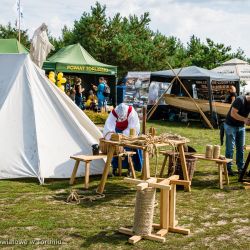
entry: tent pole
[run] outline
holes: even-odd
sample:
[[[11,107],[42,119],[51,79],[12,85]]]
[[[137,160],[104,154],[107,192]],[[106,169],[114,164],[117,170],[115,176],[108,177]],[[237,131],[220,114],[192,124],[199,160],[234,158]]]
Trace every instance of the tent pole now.
[[[143,116],[142,125],[142,134],[146,134],[146,128],[147,114],[146,112],[147,110],[146,106],[143,106],[143,110],[142,108],[143,112]]]
[[[212,130],[213,128],[213,126],[212,125],[204,113],[192,97],[189,93],[184,85],[178,76],[179,75],[176,75],[170,64],[167,61],[167,63],[172,71],[176,76],[181,85],[185,91],[187,95],[188,95],[195,105],[201,115],[207,124]]]
[[[209,85],[210,85],[208,89],[209,93],[209,98],[210,114],[210,115],[212,122],[214,117],[213,116],[215,113],[215,117],[216,121],[218,127],[219,124],[217,112],[216,107],[215,105],[214,108],[212,104],[214,100],[212,85],[212,81],[209,77],[208,81]]]
[[[210,78],[208,78],[207,84],[209,85],[208,88],[209,99],[210,113],[211,119],[212,117],[213,110],[212,103],[212,84]]]
[[[20,44],[21,35],[20,28],[21,15],[21,12],[20,7],[21,9],[20,3],[21,5],[21,0],[18,0],[18,34],[19,40],[18,38]]]
[[[117,88],[118,78],[116,74],[115,77],[115,95],[114,96],[115,100],[114,104],[115,102],[115,106],[117,106]],[[113,102],[113,101],[112,100],[112,102]]]

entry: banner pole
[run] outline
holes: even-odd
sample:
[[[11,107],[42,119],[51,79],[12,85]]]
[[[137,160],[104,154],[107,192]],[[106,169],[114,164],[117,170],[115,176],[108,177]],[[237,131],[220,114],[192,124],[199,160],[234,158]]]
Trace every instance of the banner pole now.
[[[21,4],[20,1],[22,0],[18,0],[18,20],[19,18],[18,24],[19,22],[18,27],[18,32],[19,40],[18,38],[20,44],[21,35],[20,30],[21,13],[21,9],[20,11],[21,6],[19,5]]]

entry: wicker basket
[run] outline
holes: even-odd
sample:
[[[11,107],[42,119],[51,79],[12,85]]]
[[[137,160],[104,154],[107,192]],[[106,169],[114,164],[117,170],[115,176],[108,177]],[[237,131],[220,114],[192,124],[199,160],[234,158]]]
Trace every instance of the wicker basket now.
[[[110,146],[111,146],[110,144],[105,142],[107,135],[110,134],[115,133],[113,132],[109,132],[105,134],[104,137],[99,139],[99,147],[100,151],[104,154],[108,154]],[[124,152],[124,147],[120,146],[114,146],[116,147],[115,150],[114,154],[119,154]]]
[[[176,165],[174,170],[173,167],[173,161],[169,161],[168,172],[168,176],[171,176],[172,174],[179,175],[179,179],[183,180],[184,179],[183,175],[183,171],[182,170],[180,158],[178,157],[176,160]],[[192,180],[195,169],[197,157],[196,159],[195,157],[190,155],[186,155],[185,158],[186,158],[186,162],[189,179],[191,182]]]

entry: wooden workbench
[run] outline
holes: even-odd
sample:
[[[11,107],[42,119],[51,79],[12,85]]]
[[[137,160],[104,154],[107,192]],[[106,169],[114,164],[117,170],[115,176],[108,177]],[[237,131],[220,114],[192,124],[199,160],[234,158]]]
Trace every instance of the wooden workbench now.
[[[105,140],[105,143],[110,144],[109,151],[107,156],[107,160],[104,168],[102,176],[101,181],[97,189],[97,193],[103,193],[104,191],[105,186],[110,166],[115,150],[116,147],[119,146],[127,147],[133,149],[139,149],[143,150],[143,158],[142,179],[146,180],[151,177],[150,176],[150,171],[149,156],[148,147],[143,145],[139,145],[128,143],[124,143],[116,141]],[[169,140],[169,142],[165,143],[155,143],[154,145],[156,148],[163,147],[171,145],[175,145],[178,149],[181,162],[181,164],[183,172],[184,180],[189,181],[189,177],[188,175],[185,156],[184,149],[184,144],[187,143],[187,140]],[[186,189],[186,191],[191,191],[191,188],[189,184]]]

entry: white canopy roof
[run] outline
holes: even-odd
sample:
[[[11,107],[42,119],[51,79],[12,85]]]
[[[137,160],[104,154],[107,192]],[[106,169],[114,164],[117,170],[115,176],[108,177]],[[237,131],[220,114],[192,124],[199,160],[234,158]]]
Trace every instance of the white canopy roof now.
[[[218,67],[213,69],[213,71],[227,75],[237,75],[240,77],[240,81],[245,81],[247,85],[245,87],[244,92],[250,92],[250,66],[248,63],[248,62],[235,58],[233,59],[232,59],[223,63],[222,65]]]
[[[45,75],[31,60],[28,54],[0,54],[0,136],[1,140],[0,151],[0,179],[10,178],[31,177],[37,177],[42,184],[44,178],[65,178],[70,177],[73,168],[74,162],[69,159],[70,155],[79,154],[92,154],[91,145],[98,143],[98,141],[102,134],[90,119],[72,102],[68,96],[53,84],[51,84]],[[105,163],[103,160],[96,160],[91,165],[91,174],[101,174]],[[81,175],[85,171],[81,168]]]
[[[150,76],[150,73],[152,72],[144,71],[130,71],[129,73],[128,71],[126,78],[138,78],[143,79],[148,78],[149,80]]]
[[[223,63],[222,65],[236,65],[243,64],[241,65],[248,64],[248,62],[241,60],[237,58],[233,58],[235,59],[231,59]]]

